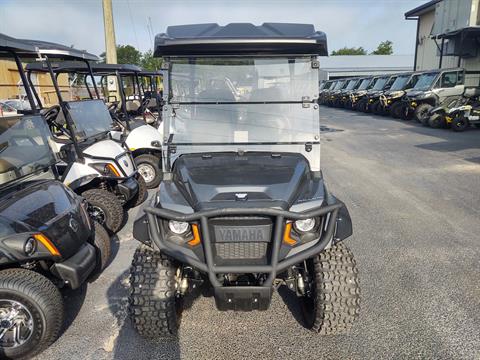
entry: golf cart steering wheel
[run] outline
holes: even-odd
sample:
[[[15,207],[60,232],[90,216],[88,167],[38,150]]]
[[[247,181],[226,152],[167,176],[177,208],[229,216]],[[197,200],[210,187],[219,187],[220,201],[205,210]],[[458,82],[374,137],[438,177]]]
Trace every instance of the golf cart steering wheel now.
[[[118,108],[119,102],[117,101],[110,103],[110,105],[108,105],[108,110],[110,113],[115,112]]]
[[[55,123],[55,120],[57,117],[60,111],[60,107],[59,105],[55,105],[47,109],[43,112],[43,115],[47,121],[47,122],[56,124]]]

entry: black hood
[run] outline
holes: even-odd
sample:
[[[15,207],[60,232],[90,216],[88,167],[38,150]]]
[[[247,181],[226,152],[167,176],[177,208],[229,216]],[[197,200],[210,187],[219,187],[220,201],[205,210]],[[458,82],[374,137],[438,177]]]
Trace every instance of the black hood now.
[[[192,208],[199,210],[223,205],[227,202],[231,206],[249,203],[267,202],[272,206],[277,206],[288,209],[306,189],[311,178],[310,168],[306,158],[299,154],[285,153],[256,153],[241,154],[233,153],[191,154],[179,156],[174,165],[174,182]]]

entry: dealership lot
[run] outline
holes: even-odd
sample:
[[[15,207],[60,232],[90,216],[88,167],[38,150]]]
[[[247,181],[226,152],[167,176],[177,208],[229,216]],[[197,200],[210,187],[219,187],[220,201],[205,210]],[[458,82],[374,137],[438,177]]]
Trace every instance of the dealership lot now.
[[[477,358],[480,353],[480,284],[479,280],[480,228],[479,216],[480,190],[480,131],[472,130],[462,133],[427,128],[415,123],[321,107],[322,122],[325,126],[322,136],[322,166],[326,180],[332,191],[348,205],[354,225],[354,236],[346,241],[355,254],[361,275],[362,313],[350,336],[321,337],[303,329],[295,298],[283,289],[274,298],[271,308],[265,312],[237,313],[215,311],[213,297],[200,297],[191,301],[182,316],[180,332],[177,339],[152,341],[143,340],[133,330],[127,317],[128,269],[137,242],[131,238],[132,223],[138,209],[130,210],[128,222],[118,235],[113,262],[96,281],[79,290],[65,293],[68,317],[65,331],[56,343],[37,358],[42,359],[137,359],[290,358]]]

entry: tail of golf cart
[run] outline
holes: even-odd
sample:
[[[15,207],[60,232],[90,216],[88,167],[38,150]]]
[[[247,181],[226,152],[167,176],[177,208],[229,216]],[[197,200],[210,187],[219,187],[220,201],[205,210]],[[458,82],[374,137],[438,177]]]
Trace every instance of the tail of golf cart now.
[[[318,103],[318,56],[327,54],[326,36],[311,25],[267,23],[260,26],[249,24],[231,24],[224,26],[213,24],[174,26],[155,38],[155,56],[163,56],[164,102],[163,108],[164,138],[163,178],[157,194],[139,215],[134,224],[134,237],[142,243],[134,254],[131,270],[130,312],[136,331],[147,337],[176,334],[182,298],[200,283],[212,288],[218,310],[244,311],[268,309],[274,288],[283,285],[295,293],[302,305],[306,327],[323,334],[343,333],[350,329],[359,312],[359,291],[356,264],[352,254],[343,241],[352,234],[352,225],[346,206],[327,190],[320,167],[320,128]]]

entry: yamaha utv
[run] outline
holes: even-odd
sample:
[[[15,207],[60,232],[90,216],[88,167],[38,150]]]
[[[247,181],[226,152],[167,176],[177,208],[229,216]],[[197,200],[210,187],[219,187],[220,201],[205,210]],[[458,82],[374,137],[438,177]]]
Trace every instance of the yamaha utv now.
[[[147,188],[156,188],[161,180],[161,144],[163,136],[163,128],[158,128],[147,124],[142,116],[136,116],[144,113],[150,103],[151,98],[144,98],[139,76],[142,72],[141,68],[135,65],[125,64],[102,64],[92,63],[89,68],[85,62],[70,61],[52,64],[53,70],[57,77],[61,74],[68,74],[71,79],[82,84],[86,87],[88,95],[87,99],[94,100],[94,91],[89,84],[90,69],[102,85],[100,93],[104,100],[108,102],[108,109],[114,122],[109,129],[113,138],[125,144],[133,156],[138,172],[142,177]],[[28,74],[49,71],[48,66],[44,63],[31,63],[26,66]],[[107,83],[110,77],[116,78],[120,99],[117,99],[116,95],[110,96]],[[126,94],[126,79],[131,85],[131,94]]]
[[[0,34],[0,58],[15,60],[31,109],[0,117],[0,359],[29,358],[39,353],[56,340],[62,328],[64,315],[62,296],[58,288],[66,286],[75,290],[92,275],[106,266],[110,256],[110,237],[104,228],[88,216],[86,201],[56,179],[55,155],[49,146],[51,135],[43,117],[38,111],[27,83],[20,58],[37,58],[36,48],[29,44]]]
[[[403,99],[403,118],[409,121],[413,116],[416,120],[424,125],[428,125],[431,110],[447,100],[453,100],[461,97],[464,91],[464,80],[465,74],[464,69],[458,68],[452,69],[434,70],[422,73],[412,90],[407,92]]]
[[[163,111],[164,133],[164,174],[157,194],[134,222],[134,237],[142,243],[134,254],[131,270],[130,312],[134,326],[141,335],[151,337],[176,334],[183,296],[200,283],[212,290],[218,310],[248,311],[269,309],[273,289],[283,285],[296,294],[302,306],[306,327],[323,334],[335,334],[349,331],[359,312],[359,288],[355,260],[343,240],[352,234],[351,220],[345,205],[327,190],[320,168],[320,127],[317,101],[319,64],[317,56],[327,54],[326,36],[311,25],[266,23],[260,26],[249,24],[170,26],[165,34],[156,35],[154,55],[163,57],[164,101]]]
[[[57,164],[57,168],[63,182],[68,186],[88,200],[90,214],[112,232],[118,231],[123,224],[124,212],[123,206],[136,206],[144,201],[146,194],[146,188],[145,181],[138,173],[129,149],[115,141],[111,138],[112,120],[109,112],[104,102],[101,98],[92,73],[90,64],[88,60],[97,60],[96,56],[57,44],[28,40],[29,43],[37,47],[43,63],[42,67],[47,68],[59,104],[49,107],[45,107],[46,99],[41,99],[40,94],[36,91],[35,86],[31,86],[32,90],[52,133],[52,146],[62,161]],[[68,101],[64,99],[64,94],[61,90],[51,59],[85,60],[94,89],[96,98],[84,100],[75,99]],[[32,65],[27,65],[28,76],[32,85]]]

